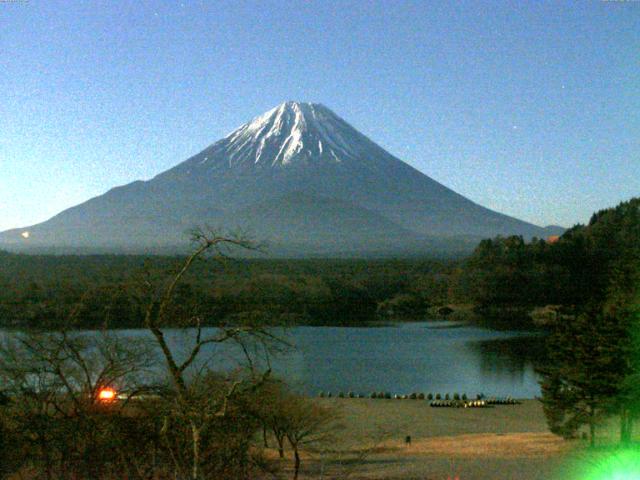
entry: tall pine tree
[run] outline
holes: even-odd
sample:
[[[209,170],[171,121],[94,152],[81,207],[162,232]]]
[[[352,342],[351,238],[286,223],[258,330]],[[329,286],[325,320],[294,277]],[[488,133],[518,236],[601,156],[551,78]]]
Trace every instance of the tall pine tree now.
[[[592,446],[595,441],[596,425],[601,417],[615,415],[620,417],[620,438],[622,443],[631,443],[633,421],[640,415],[640,199],[635,199],[594,215],[588,227],[575,231],[566,243],[565,256],[571,253],[573,245],[581,245],[581,262],[588,266],[588,271],[595,289],[589,293],[588,302],[581,307],[582,312],[576,319],[560,323],[548,340],[548,347],[551,366],[542,372],[542,401],[549,425],[552,431],[566,437],[574,436],[582,425],[589,425]]]
[[[551,431],[566,438],[574,438],[582,425],[588,425],[590,444],[595,445],[597,425],[603,417],[608,415],[612,402],[620,392],[625,370],[624,366],[626,345],[624,339],[626,334],[615,317],[592,312],[582,314],[574,321],[560,323],[547,341],[549,364],[541,371],[543,380],[541,380],[543,409]]]

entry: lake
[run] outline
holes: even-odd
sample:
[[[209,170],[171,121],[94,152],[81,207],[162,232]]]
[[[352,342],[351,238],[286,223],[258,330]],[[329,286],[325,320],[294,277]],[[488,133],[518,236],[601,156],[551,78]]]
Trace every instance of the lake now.
[[[286,361],[275,364],[290,382],[306,393],[315,394],[321,391],[367,393],[374,391],[385,391],[402,394],[414,392],[435,393],[460,393],[533,398],[541,392],[534,369],[544,350],[542,336],[532,333],[497,331],[466,325],[452,325],[448,322],[415,322],[379,327],[356,328],[340,327],[296,327],[291,333],[298,350]]]
[[[435,393],[467,393],[470,397],[480,393],[490,396],[512,396],[518,398],[533,398],[541,393],[534,368],[543,356],[543,337],[530,332],[498,331],[469,325],[429,321],[425,322],[397,323],[384,326],[357,327],[301,326],[288,329],[284,335],[295,348],[287,354],[274,358],[272,363],[275,374],[283,378],[299,392],[315,395],[322,391],[336,394],[341,391],[367,394],[373,391],[385,391],[402,394],[414,392]],[[228,346],[222,348],[209,345],[203,352],[210,366],[229,368],[237,363],[239,349]],[[177,330],[166,330],[166,337],[171,344],[186,353],[193,332]],[[148,332],[141,330],[122,330],[117,334],[127,336],[147,336]]]

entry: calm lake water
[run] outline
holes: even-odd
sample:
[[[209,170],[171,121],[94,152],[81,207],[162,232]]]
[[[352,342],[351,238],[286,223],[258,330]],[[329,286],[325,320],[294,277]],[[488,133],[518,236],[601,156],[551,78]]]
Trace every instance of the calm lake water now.
[[[298,349],[286,363],[276,365],[304,393],[316,394],[321,391],[368,393],[372,391],[387,391],[401,394],[414,392],[483,394],[499,396],[509,395],[519,398],[533,398],[541,393],[534,370],[535,362],[542,358],[543,338],[531,333],[496,331],[465,325],[458,325],[453,328],[449,322],[417,322],[397,324],[385,327],[359,328],[331,327],[298,327],[291,332]]]
[[[315,395],[322,391],[336,394],[341,391],[367,394],[373,391],[387,391],[401,394],[414,392],[435,393],[466,393],[471,396],[481,392],[487,395],[533,398],[541,393],[533,367],[543,356],[543,338],[533,333],[500,331],[448,322],[413,322],[371,327],[297,327],[288,329],[284,335],[296,349],[272,359],[273,371],[300,392]],[[208,345],[204,352],[203,360],[216,369],[238,366],[239,349],[229,346],[216,348]],[[171,344],[186,353],[193,332],[168,329],[166,336]],[[122,330],[117,335],[136,337],[145,336],[149,333],[142,330]]]

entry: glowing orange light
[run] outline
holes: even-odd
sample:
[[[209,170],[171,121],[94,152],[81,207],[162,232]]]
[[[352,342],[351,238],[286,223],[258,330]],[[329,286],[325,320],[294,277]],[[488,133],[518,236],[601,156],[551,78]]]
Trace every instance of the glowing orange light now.
[[[100,390],[98,394],[98,398],[100,401],[107,402],[115,400],[116,396],[116,392],[114,389],[110,388],[104,388]]]

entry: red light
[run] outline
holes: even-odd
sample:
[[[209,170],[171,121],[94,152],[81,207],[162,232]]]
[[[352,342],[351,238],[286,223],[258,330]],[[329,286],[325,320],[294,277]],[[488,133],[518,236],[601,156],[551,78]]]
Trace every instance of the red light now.
[[[98,399],[103,402],[108,402],[112,401],[116,399],[116,392],[114,389],[110,388],[104,388],[99,391],[98,395]]]

